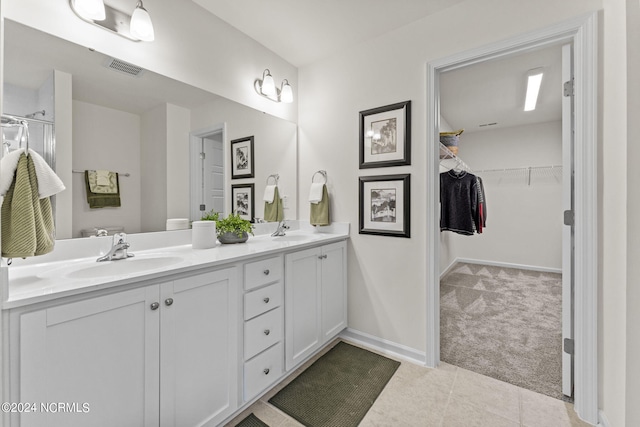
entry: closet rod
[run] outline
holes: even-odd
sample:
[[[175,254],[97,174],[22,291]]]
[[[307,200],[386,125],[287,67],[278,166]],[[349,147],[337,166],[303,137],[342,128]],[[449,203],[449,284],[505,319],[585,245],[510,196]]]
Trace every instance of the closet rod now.
[[[489,169],[475,171],[478,173],[505,172],[520,171],[534,170],[545,169],[562,169],[562,165],[551,165],[547,166],[539,166],[525,167],[511,168]]]
[[[130,177],[130,173],[118,173],[119,176]],[[72,170],[73,173],[80,173],[84,174],[86,172],[83,170]]]

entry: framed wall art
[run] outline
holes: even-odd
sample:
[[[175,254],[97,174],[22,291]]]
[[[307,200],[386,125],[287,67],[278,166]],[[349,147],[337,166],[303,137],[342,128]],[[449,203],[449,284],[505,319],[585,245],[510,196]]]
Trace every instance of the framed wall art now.
[[[232,179],[249,178],[254,178],[254,136],[250,136],[244,138],[236,139],[231,141],[231,151]]]
[[[244,184],[232,185],[232,212],[237,214],[244,219],[251,221],[253,221],[255,217],[255,208],[254,183],[249,184]]]
[[[410,238],[410,174],[359,177],[359,233]]]
[[[369,168],[407,165],[411,165],[411,143],[410,132],[411,100],[360,112],[360,169]]]

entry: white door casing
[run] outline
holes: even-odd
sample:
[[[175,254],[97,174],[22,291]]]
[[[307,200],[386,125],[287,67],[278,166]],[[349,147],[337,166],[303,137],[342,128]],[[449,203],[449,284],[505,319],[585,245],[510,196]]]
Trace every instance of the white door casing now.
[[[571,43],[573,47],[574,81],[574,141],[574,206],[575,252],[574,345],[574,407],[579,416],[584,420],[594,425],[598,423],[597,302],[598,257],[597,226],[597,109],[597,27],[598,15],[593,12],[541,30],[517,36],[483,47],[427,63],[427,136],[426,147],[427,173],[425,209],[427,213],[426,316],[426,348],[425,361],[427,366],[436,367],[439,363],[440,348],[439,299],[439,237],[438,216],[439,186],[438,171],[439,157],[438,152],[440,107],[439,102],[439,73],[538,47],[561,43]]]

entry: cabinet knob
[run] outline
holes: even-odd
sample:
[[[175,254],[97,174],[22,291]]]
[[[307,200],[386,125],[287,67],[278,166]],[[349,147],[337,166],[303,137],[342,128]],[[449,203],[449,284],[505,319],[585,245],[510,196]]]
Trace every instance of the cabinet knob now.
[[[266,269],[263,271],[264,275],[268,275],[270,274],[270,270],[268,269]]]
[[[265,304],[269,303],[270,299],[271,298],[267,297],[263,299],[263,300]]]
[[[157,302],[153,302],[150,306],[151,310],[157,310],[159,307],[161,305]]]
[[[326,259],[327,257],[326,253],[325,255],[321,255],[317,257],[320,259]]]
[[[165,303],[167,306],[171,306],[173,304],[174,300],[171,298],[167,298],[165,301]]]
[[[263,331],[265,335],[269,335],[270,334],[270,330],[268,329],[267,329]]]
[[[270,371],[270,370],[269,368],[265,368],[263,371],[265,375],[268,375]]]

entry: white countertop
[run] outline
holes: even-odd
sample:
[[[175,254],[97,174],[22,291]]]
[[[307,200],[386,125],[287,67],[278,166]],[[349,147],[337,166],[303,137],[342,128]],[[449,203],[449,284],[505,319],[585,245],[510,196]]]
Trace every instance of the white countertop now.
[[[2,308],[7,309],[51,300],[63,297],[130,284],[141,281],[160,279],[168,275],[187,273],[196,270],[240,262],[260,256],[304,249],[308,247],[347,239],[349,235],[348,223],[320,230],[302,226],[299,230],[288,230],[285,237],[273,237],[268,234],[253,236],[245,243],[224,245],[217,243],[216,247],[209,249],[192,249],[191,244],[184,244],[185,233],[190,236],[190,230],[185,230],[177,240],[182,244],[157,248],[144,248],[149,245],[140,244],[141,250],[136,250],[135,239],[130,239],[131,245],[129,252],[135,254],[134,258],[96,263],[99,253],[88,257],[65,258],[58,255],[49,257],[50,261],[37,263],[30,262],[1,268],[6,271],[2,280],[8,280]],[[76,245],[87,245],[87,239],[77,239]]]

